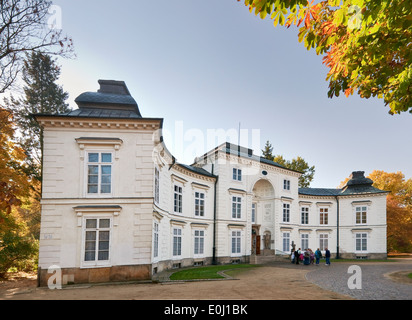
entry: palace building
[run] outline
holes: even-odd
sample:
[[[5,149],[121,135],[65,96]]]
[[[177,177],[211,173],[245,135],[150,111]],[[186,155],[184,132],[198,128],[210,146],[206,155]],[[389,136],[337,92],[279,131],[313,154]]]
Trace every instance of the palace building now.
[[[162,133],[163,118],[142,118],[137,104],[123,81],[99,80],[100,88],[97,92],[86,92],[76,98],[78,109],[65,114],[38,114],[33,116],[44,129],[44,139],[41,229],[39,260],[39,281],[42,286],[47,285],[51,265],[61,267],[63,284],[151,279],[153,275],[167,269],[201,265],[236,263],[257,263],[285,257],[290,254],[292,242],[302,249],[329,249],[334,257],[363,259],[386,257],[386,192],[373,187],[362,171],[354,171],[343,189],[299,188],[298,181],[301,173],[284,167],[254,154],[253,150],[229,143],[224,143],[195,159],[192,165],[179,163],[164,144]]]

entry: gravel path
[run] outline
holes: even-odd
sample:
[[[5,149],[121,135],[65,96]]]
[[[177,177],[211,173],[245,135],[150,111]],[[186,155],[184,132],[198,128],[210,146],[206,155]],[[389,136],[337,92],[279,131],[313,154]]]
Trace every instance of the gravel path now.
[[[412,272],[412,259],[403,259],[398,262],[386,262],[382,263],[368,262],[364,262],[357,264],[360,268],[360,272],[352,273],[348,273],[348,270],[351,265],[356,265],[356,262],[345,262],[333,263],[330,267],[325,265],[313,266],[308,266],[315,269],[306,274],[306,279],[322,288],[341,294],[348,295],[356,299],[363,300],[412,300],[412,283],[407,284],[394,281],[389,274],[401,271],[407,271]],[[353,284],[361,284],[361,289],[350,289],[348,283]],[[357,282],[354,279],[355,275],[361,275],[361,281]]]

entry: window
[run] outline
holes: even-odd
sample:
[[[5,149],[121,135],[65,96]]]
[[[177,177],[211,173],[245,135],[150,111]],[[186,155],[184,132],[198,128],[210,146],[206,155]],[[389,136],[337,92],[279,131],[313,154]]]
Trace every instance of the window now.
[[[241,252],[241,231],[232,231],[231,236],[232,241],[231,242],[231,250],[232,254],[240,254]]]
[[[283,222],[290,222],[290,204],[286,203],[284,203],[283,206]]]
[[[85,218],[84,245],[84,262],[94,262],[98,265],[98,262],[109,262],[110,237],[111,223],[111,218]]]
[[[204,216],[204,202],[205,194],[200,192],[195,192],[195,216]]]
[[[320,234],[319,237],[319,247],[321,251],[324,251],[328,246],[328,234]]]
[[[233,180],[240,181],[242,180],[242,171],[241,169],[233,168]]]
[[[234,197],[236,196],[232,197],[232,218],[235,219],[240,219],[241,217],[241,197]]]
[[[328,208],[320,208],[320,224],[323,225],[327,225],[328,223]]]
[[[174,212],[178,213],[182,213],[182,187],[177,185],[174,185]]]
[[[284,179],[283,189],[286,190],[290,190],[290,180]]]
[[[173,228],[173,256],[180,256],[181,254],[182,235],[182,229],[180,228]]]
[[[160,193],[159,186],[159,171],[157,167],[155,167],[155,180],[154,189],[154,199],[155,203],[159,203],[159,197]]]
[[[111,194],[112,190],[111,182],[112,168],[112,153],[89,152],[87,156],[87,194],[100,194],[105,195]]]
[[[356,251],[367,251],[367,233],[356,233]]]
[[[367,222],[367,207],[365,206],[359,207],[361,206],[357,207],[356,208],[356,224],[366,224]]]
[[[251,221],[252,223],[256,223],[256,203],[252,203]]]
[[[194,254],[197,255],[203,255],[204,253],[204,230],[195,230],[194,237]]]
[[[159,241],[159,224],[156,222],[154,222],[153,237],[153,257],[158,257]]]
[[[308,221],[309,215],[309,207],[301,207],[301,224],[307,224],[310,222]]]
[[[309,247],[309,234],[301,234],[301,248],[304,249],[308,249]]]
[[[289,232],[285,232],[282,234],[283,242],[283,250],[284,252],[288,252],[290,249],[290,234]]]

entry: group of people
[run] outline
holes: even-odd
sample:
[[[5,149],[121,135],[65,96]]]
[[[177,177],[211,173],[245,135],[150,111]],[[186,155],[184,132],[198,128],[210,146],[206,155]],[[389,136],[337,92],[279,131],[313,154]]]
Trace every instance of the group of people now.
[[[299,262],[301,262],[305,265],[314,264],[319,265],[320,260],[323,256],[322,253],[319,248],[314,252],[309,248],[302,250],[300,248],[294,251],[292,248],[291,255],[291,263],[299,264]],[[330,267],[330,252],[327,247],[326,249],[325,247],[325,253],[326,265]]]

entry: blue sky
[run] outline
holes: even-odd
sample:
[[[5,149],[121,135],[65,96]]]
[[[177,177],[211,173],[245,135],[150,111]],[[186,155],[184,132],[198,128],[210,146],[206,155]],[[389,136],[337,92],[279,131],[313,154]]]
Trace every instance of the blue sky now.
[[[84,91],[98,91],[98,79],[124,80],[138,104],[143,117],[164,117],[165,143],[180,163],[192,164],[194,156],[206,152],[211,142],[206,133],[219,129],[228,132],[241,128],[242,135],[249,138],[240,140],[242,145],[253,148],[258,156],[267,139],[273,144],[275,154],[281,154],[288,160],[300,155],[311,165],[315,165],[316,171],[312,187],[336,187],[353,171],[363,170],[368,174],[375,169],[391,172],[402,171],[408,178],[412,177],[412,114],[390,116],[381,99],[361,99],[357,96],[327,98],[328,84],[325,80],[327,71],[314,51],[308,51],[298,42],[296,28],[273,27],[271,19],[262,20],[249,12],[243,1],[229,0],[179,0],[175,1],[107,0],[55,0],[54,4],[61,7],[63,31],[73,38],[77,57],[71,60],[59,59],[62,70],[60,82],[68,93],[71,107],[75,109],[74,99]],[[255,143],[258,131],[260,143]]]

